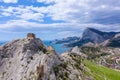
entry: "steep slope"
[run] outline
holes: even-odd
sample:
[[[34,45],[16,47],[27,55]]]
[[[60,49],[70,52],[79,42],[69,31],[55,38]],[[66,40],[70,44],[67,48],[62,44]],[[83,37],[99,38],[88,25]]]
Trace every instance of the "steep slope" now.
[[[81,46],[86,43],[90,42],[94,43],[98,43],[97,44],[105,41],[105,40],[113,38],[115,35],[119,33],[120,32],[103,32],[96,29],[90,28],[86,28],[88,29],[85,29],[82,35],[82,37],[79,41],[67,44],[65,45],[71,47],[77,46]]]
[[[91,67],[91,66],[95,67],[98,65],[93,66],[93,63],[89,64],[89,62],[86,62],[86,60],[88,56],[80,51],[78,47],[76,47],[71,51],[64,53],[60,55],[57,54],[52,46],[48,47],[46,47],[40,39],[36,38],[34,34],[33,33],[29,33],[27,37],[28,38],[15,40],[6,44],[2,46],[0,46],[0,80],[104,80],[108,79],[112,80],[112,79],[116,80],[120,79],[120,75],[118,74],[119,72],[105,68],[107,70],[115,73],[108,73],[106,71],[105,75],[104,75],[102,71],[98,73],[97,74],[96,71],[100,66],[94,71]],[[105,76],[107,75],[109,75],[109,74],[114,76],[115,77],[110,79],[109,76]],[[104,79],[100,78],[103,77]],[[117,74],[119,75],[114,75]],[[95,72],[96,74],[95,76]],[[99,76],[101,77],[98,77]]]
[[[26,39],[22,39],[16,40],[12,42],[8,43],[5,45],[0,47],[0,80],[38,80],[43,79],[41,80],[46,80],[50,79],[51,80],[55,79],[55,75],[52,66],[60,63],[59,57],[58,56],[54,51],[47,49],[47,47],[43,44],[41,40],[36,38],[35,39],[29,38],[24,38]]]
[[[87,28],[83,33],[82,38],[82,40],[89,40],[94,43],[100,43],[108,39],[110,39],[114,37],[117,33],[115,32],[103,32],[96,29],[91,28]]]
[[[114,35],[116,36],[111,39],[104,41],[106,42],[101,43],[102,46],[113,47],[120,47],[120,34],[116,34],[118,35]]]
[[[87,60],[86,60],[84,61],[83,61],[86,66],[89,70],[85,70],[85,73],[90,76],[93,76],[94,78],[94,80],[119,80],[120,78],[120,72],[115,71],[111,69],[107,68],[103,66],[99,66],[95,64],[94,63]],[[90,69],[91,72],[89,72]]]
[[[63,69],[60,64],[58,67],[57,65],[57,71],[56,75],[57,77],[62,76],[58,74],[62,73],[63,75],[62,75],[65,79],[63,80],[119,80],[120,78],[120,74],[119,74],[120,72],[118,72],[114,70],[100,65],[100,66],[92,62],[90,61],[92,60],[87,60],[87,57],[89,57],[85,55],[81,52],[80,51],[79,53],[80,49],[76,47],[77,48],[67,53],[63,53],[62,56],[66,62],[64,65]],[[75,76],[70,76],[72,75],[69,73],[71,73]],[[66,71],[63,74],[62,72],[62,71]],[[103,56],[105,56],[104,54]]]

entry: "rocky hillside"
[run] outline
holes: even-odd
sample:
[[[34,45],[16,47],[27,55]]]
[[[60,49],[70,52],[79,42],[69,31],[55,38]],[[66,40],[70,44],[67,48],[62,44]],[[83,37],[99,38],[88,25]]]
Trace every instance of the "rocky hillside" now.
[[[29,33],[27,36],[27,38],[15,40],[6,44],[2,46],[0,46],[0,80],[107,80],[105,79],[114,80],[118,80],[120,79],[120,75],[119,72],[103,67],[97,65],[87,60],[88,56],[79,50],[79,48],[75,48],[68,52],[61,54],[62,55],[57,54],[52,46],[46,47],[40,39],[36,38],[34,34],[33,33]],[[102,74],[104,70],[108,70],[103,74]],[[101,71],[98,72],[98,71],[99,67]],[[113,75],[113,77],[112,77],[108,75]],[[96,66],[93,66],[94,65]],[[96,67],[98,68],[95,68]]]
[[[50,48],[49,47],[47,48],[40,39],[32,37],[28,37],[24,39],[21,39],[15,40],[0,47],[0,80],[42,80],[46,80],[50,79],[51,80],[55,79],[55,75],[54,73],[53,66],[56,65],[60,64],[60,60],[58,55]]]
[[[109,39],[100,44],[100,45],[110,47],[120,47],[120,34],[116,34],[115,37],[114,37],[111,39]]]
[[[85,45],[81,47],[75,47],[69,52],[76,53],[81,53],[81,56],[83,56],[88,60],[92,61],[97,64],[100,65],[106,66],[106,67],[114,69],[120,70],[120,55],[119,51],[120,53],[120,48],[108,47],[104,46],[106,47],[102,46],[91,46]]]
[[[93,28],[88,28],[86,29],[85,29],[82,35],[82,38],[76,41],[74,41],[71,43],[65,44],[66,46],[71,47],[77,46],[81,46],[89,42],[97,44],[96,43],[98,44],[104,42],[105,40],[112,39],[115,35],[119,33],[120,32],[103,32]]]

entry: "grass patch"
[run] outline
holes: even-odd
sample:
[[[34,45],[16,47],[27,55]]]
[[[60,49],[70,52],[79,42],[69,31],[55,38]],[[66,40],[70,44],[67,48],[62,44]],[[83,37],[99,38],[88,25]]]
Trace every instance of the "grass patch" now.
[[[84,65],[85,63],[86,67],[88,67],[90,70],[89,74],[94,77],[94,80],[120,80],[120,72],[114,70],[103,66],[99,66],[87,60],[84,60]]]

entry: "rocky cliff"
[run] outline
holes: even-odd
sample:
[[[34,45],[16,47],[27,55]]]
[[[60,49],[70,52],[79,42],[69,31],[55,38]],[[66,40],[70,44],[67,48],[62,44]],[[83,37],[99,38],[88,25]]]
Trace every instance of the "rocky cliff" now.
[[[48,47],[46,47],[40,39],[36,38],[35,37],[31,35],[32,36],[28,36],[27,38],[15,40],[4,45],[0,47],[0,80],[91,80],[89,79],[93,80],[93,78],[92,76],[90,77],[83,73],[81,69],[85,69],[82,67],[85,66],[81,63],[82,59],[81,54],[77,53],[72,54],[70,51],[70,53],[68,52],[61,55],[58,55],[52,46]]]
[[[42,41],[40,39],[36,38],[34,34],[30,34],[27,38],[15,40],[6,44],[2,46],[0,46],[0,80],[96,80],[101,79],[99,80],[113,79],[115,80],[120,79],[120,75],[116,75],[114,76],[118,79],[112,78],[108,78],[110,77],[105,75],[111,74],[109,75],[113,75],[115,74],[106,72],[104,76],[102,73],[103,72],[96,73],[97,69],[96,68],[93,72],[92,69],[90,66],[95,65],[87,60],[88,57],[87,54],[83,54],[78,47],[73,48],[72,51],[69,51],[60,55],[56,53],[56,52],[52,46],[48,47],[44,45]],[[120,72],[118,72],[113,70],[109,70],[108,68],[108,70],[117,74]],[[104,70],[104,68],[96,65],[98,67]],[[106,67],[105,69],[107,69]],[[96,74],[98,75],[95,75]]]
[[[88,28],[86,29],[85,29],[82,35],[82,38],[80,40],[70,43],[66,44],[66,46],[71,47],[77,46],[81,46],[89,42],[97,44],[104,42],[105,40],[112,39],[115,35],[119,33],[120,32],[103,32],[93,28]]]
[[[0,47],[0,80],[42,80],[49,80],[47,79],[53,80],[55,79],[55,75],[53,70],[53,66],[59,64],[60,64],[60,60],[58,54],[55,54],[57,53],[48,49],[47,48],[40,39],[36,38],[30,38],[32,39],[24,38],[26,39],[21,39],[15,40]]]

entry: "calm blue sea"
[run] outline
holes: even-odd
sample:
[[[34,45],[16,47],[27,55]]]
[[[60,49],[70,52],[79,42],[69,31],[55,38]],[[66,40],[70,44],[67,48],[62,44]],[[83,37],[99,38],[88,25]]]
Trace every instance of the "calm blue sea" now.
[[[61,53],[65,52],[66,51],[70,50],[70,48],[66,47],[62,44],[58,44],[52,43],[49,41],[44,41],[44,45],[45,44],[48,46],[53,46],[55,48],[56,52]]]
[[[0,46],[5,44],[6,43],[8,42],[6,41],[0,41]]]
[[[64,44],[58,44],[52,43],[49,41],[43,41],[45,45],[49,46],[53,46],[55,48],[56,52],[60,53],[59,54],[69,50],[71,49],[62,45]],[[0,45],[2,45],[8,42],[6,41],[0,41]]]

